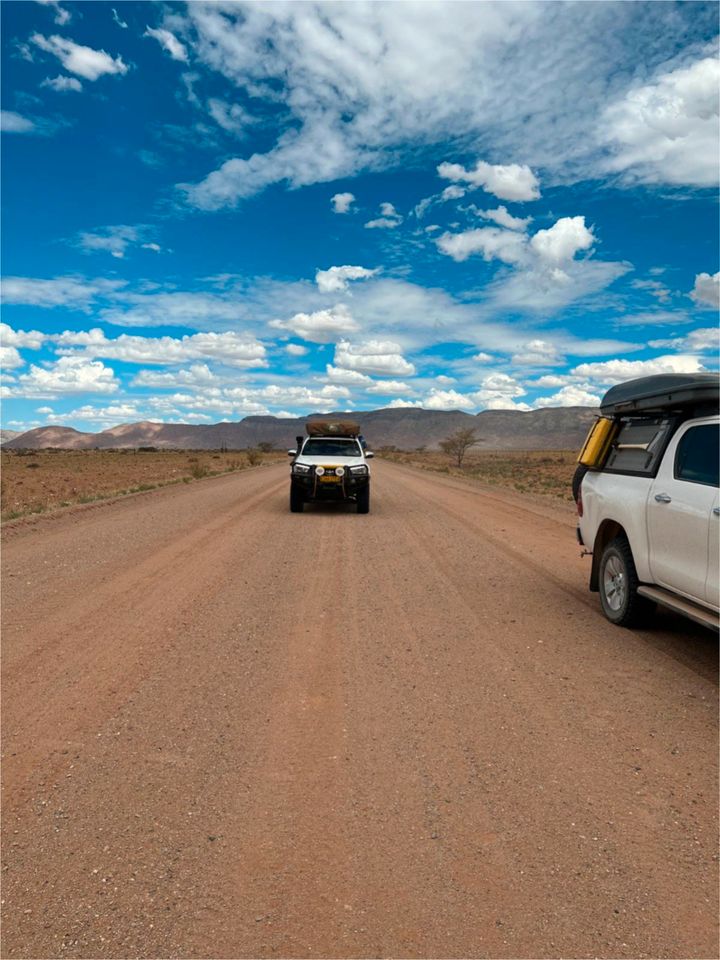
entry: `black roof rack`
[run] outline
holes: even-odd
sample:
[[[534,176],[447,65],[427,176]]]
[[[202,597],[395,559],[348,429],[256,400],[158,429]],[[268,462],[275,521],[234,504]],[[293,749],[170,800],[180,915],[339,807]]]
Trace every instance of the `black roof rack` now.
[[[603,416],[614,416],[626,414],[660,412],[690,408],[707,409],[709,414],[717,412],[720,400],[720,373],[699,373],[697,374],[661,374],[628,381],[617,385],[609,389],[601,402],[600,409]]]

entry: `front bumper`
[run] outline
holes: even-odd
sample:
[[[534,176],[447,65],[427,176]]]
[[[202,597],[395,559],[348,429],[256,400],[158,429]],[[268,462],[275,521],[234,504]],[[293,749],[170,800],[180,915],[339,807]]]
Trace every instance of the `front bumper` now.
[[[355,498],[359,490],[369,484],[369,475],[354,476],[351,474],[347,474],[335,482],[324,481],[314,475],[300,475],[292,474],[291,483],[296,490],[301,491],[305,500],[346,500]]]

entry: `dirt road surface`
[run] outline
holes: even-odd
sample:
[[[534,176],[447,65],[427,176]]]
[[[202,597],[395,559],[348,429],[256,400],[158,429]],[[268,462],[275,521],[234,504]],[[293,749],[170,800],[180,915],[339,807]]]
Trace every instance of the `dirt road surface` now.
[[[366,517],[336,506],[289,514],[285,464],[166,490],[8,528],[3,555],[3,958],[23,957],[523,957],[717,957],[717,637],[671,614],[659,615],[652,629],[632,633],[609,625],[586,587],[589,560],[580,560],[570,510],[376,460],[372,512]]]

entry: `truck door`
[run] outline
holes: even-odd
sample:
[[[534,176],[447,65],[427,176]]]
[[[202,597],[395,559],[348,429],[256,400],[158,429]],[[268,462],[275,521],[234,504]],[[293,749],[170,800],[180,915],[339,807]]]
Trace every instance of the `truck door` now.
[[[717,504],[718,470],[718,423],[697,423],[682,426],[669,445],[650,491],[647,508],[649,549],[649,565],[654,581],[660,585],[705,603],[709,571],[710,525],[714,519],[713,509]]]
[[[706,588],[706,601],[716,607],[720,606],[720,497],[716,494],[710,519],[709,534],[709,553],[708,574]]]

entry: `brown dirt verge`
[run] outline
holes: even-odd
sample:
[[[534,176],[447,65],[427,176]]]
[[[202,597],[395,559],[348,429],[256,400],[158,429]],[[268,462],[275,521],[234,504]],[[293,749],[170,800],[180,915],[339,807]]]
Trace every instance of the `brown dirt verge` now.
[[[184,482],[241,470],[253,465],[278,461],[278,454],[262,454],[257,451],[246,452],[188,451],[142,451],[124,449],[100,451],[58,450],[4,451],[0,453],[2,484],[2,521],[32,514],[39,514],[70,505],[88,503],[130,493],[141,492],[170,484]]]
[[[433,451],[397,452],[383,453],[384,458],[402,464],[501,487],[506,490],[514,490],[520,493],[550,497],[568,502],[572,502],[571,483],[576,466],[577,451],[490,451],[486,453],[473,448],[467,455],[461,468],[454,467],[452,458],[445,454]]]

